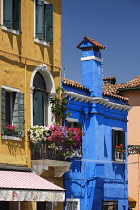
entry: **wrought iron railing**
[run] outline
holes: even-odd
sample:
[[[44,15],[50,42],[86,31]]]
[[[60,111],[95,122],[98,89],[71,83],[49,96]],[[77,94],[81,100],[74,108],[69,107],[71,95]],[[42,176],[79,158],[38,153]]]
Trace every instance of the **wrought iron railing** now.
[[[41,141],[37,143],[32,143],[32,160],[48,159],[57,160],[64,160],[64,158],[60,155],[60,151],[56,150],[52,148],[49,148],[48,142],[46,141],[42,141],[41,143]]]
[[[49,141],[40,141],[36,143],[33,143],[32,141],[32,160],[39,160],[44,159],[59,160],[64,161],[64,160],[68,161],[68,158],[65,157],[61,146],[57,150],[53,148],[50,148],[48,142]],[[81,148],[78,149],[74,151],[73,152],[71,157],[81,157]]]
[[[128,155],[140,154],[140,145],[128,145]]]

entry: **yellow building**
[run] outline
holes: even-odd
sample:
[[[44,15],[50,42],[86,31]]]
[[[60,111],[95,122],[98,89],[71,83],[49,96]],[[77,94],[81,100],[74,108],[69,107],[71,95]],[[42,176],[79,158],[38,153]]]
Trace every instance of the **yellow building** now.
[[[51,106],[49,102],[50,95],[55,94],[55,89],[60,85],[61,63],[61,0],[49,0],[45,1],[41,0],[0,0],[0,65],[1,105],[1,122],[0,159],[1,169],[7,170],[8,169],[3,167],[9,167],[9,170],[18,170],[20,172],[26,168],[32,167],[37,174],[58,185],[63,187],[62,176],[69,168],[70,164],[69,162],[45,159],[38,157],[31,161],[31,154],[33,158],[32,146],[28,134],[28,128],[33,125],[47,125],[55,122],[54,116],[51,113]],[[28,202],[23,202],[15,204],[17,202],[10,202],[9,207],[3,205],[8,205],[0,201],[1,209],[45,209],[45,207],[39,206],[39,204]],[[55,206],[54,209],[62,209],[63,203],[57,204],[48,203],[50,205]],[[15,125],[16,129],[13,131],[14,127]],[[47,205],[46,203],[42,205]]]

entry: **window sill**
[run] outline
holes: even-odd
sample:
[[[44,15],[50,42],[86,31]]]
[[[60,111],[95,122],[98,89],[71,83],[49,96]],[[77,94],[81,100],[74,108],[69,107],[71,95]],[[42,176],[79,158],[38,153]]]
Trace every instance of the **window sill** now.
[[[2,139],[7,140],[11,140],[22,141],[22,137],[18,137],[5,135],[2,135]]]
[[[14,34],[19,35],[19,31],[14,30],[6,27],[4,26],[2,26],[2,29],[9,32]]]
[[[45,46],[48,46],[49,48],[50,44],[49,42],[46,42],[42,40],[40,40],[36,38],[34,38],[34,42],[41,44]]]

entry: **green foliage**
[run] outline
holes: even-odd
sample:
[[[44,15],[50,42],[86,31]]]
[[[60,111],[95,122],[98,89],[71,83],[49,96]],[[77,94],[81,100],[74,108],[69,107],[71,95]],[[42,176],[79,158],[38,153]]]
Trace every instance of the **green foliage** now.
[[[70,115],[72,113],[68,112],[67,113],[67,108],[66,106],[68,102],[69,101],[65,98],[67,97],[62,96],[64,95],[64,89],[60,87],[59,86],[56,90],[56,95],[51,97],[50,100],[51,105],[52,105],[51,109],[52,113],[56,115],[58,117],[62,119],[64,119]]]

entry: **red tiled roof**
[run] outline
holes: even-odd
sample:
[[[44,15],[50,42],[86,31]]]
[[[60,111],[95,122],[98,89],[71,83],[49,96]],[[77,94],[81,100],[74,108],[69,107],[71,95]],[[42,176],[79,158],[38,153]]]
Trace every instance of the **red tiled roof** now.
[[[90,90],[84,86],[80,83],[74,81],[64,78],[60,79],[62,80],[63,84],[71,86],[77,88],[86,90]]]
[[[102,45],[97,41],[96,41],[93,39],[86,37],[84,37],[84,40],[76,47],[79,48],[81,44],[85,41],[88,41],[95,45],[97,47],[101,49],[106,49],[106,47]]]
[[[116,77],[107,77],[102,79],[104,80],[102,81],[113,80],[111,79],[116,79]]]
[[[113,85],[111,84],[105,84],[107,85],[103,85],[103,87],[102,92],[104,96],[109,96],[115,98],[122,99],[120,100],[128,101],[128,98],[122,97],[124,96],[119,95],[118,87],[121,87],[121,84],[116,85],[118,84]],[[71,86],[77,88],[86,90],[90,90],[89,89],[82,85],[82,84],[68,79],[62,78],[62,82],[63,84]]]

